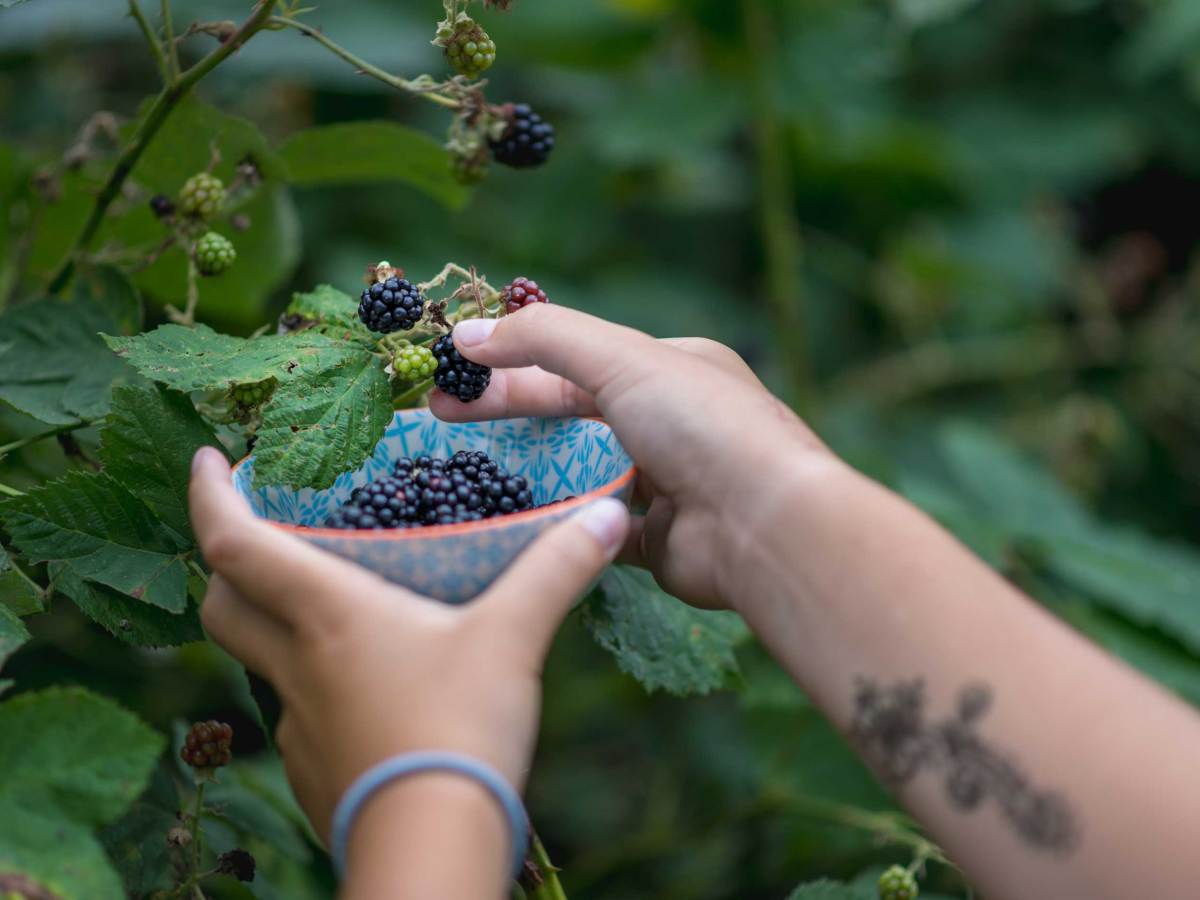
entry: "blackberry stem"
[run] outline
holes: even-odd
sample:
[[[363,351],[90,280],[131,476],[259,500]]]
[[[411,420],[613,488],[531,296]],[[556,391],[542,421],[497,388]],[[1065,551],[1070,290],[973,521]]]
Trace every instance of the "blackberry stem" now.
[[[133,138],[119,156],[106,182],[97,196],[85,225],[51,279],[47,289],[50,294],[60,294],[73,274],[77,255],[90,247],[111,205],[120,194],[123,186],[143,153],[180,101],[186,97],[199,81],[266,26],[277,0],[259,0],[254,11],[230,38],[162,89],[143,118]]]
[[[529,900],[568,900],[567,896],[557,874],[560,870],[552,863],[544,846],[536,832],[531,829],[531,840],[530,853],[533,861],[537,866],[543,880],[541,884],[529,893]]]
[[[438,93],[445,85],[426,86],[422,81],[406,79],[392,75],[362,59],[328,38],[321,30],[288,17],[275,16],[268,19],[271,25],[296,29],[306,36],[315,40],[331,52],[357,68],[361,73],[365,74],[401,91],[425,98],[444,107],[457,110],[463,106],[461,101]]]
[[[161,15],[164,33],[164,42],[166,49],[167,68],[169,73],[168,84],[174,84],[178,81],[180,74],[180,67],[174,33],[172,14],[170,6],[170,0],[161,0]]]
[[[153,57],[161,79],[164,84],[169,83],[170,78],[162,46],[141,9],[137,0],[128,0],[131,17],[136,21],[143,34]]]
[[[189,879],[195,888],[195,881],[198,876],[200,863],[201,837],[200,820],[203,808],[203,800],[205,781],[201,780],[197,783],[194,814],[191,821],[192,852]]]

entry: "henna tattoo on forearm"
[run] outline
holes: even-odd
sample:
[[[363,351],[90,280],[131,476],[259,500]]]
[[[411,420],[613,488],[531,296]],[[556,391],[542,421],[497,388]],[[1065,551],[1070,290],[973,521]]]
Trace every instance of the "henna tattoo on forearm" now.
[[[1059,792],[1036,787],[1009,755],[988,745],[975,729],[991,704],[991,690],[983,685],[972,685],[961,691],[956,712],[941,722],[928,722],[923,679],[905,681],[882,687],[873,679],[859,678],[856,685],[854,714],[849,738],[890,787],[903,786],[925,770],[943,776],[946,794],[953,807],[966,813],[977,809],[990,797],[1023,840],[1033,848],[1059,854],[1069,854],[1080,842],[1080,830],[1075,816],[1065,798]]]

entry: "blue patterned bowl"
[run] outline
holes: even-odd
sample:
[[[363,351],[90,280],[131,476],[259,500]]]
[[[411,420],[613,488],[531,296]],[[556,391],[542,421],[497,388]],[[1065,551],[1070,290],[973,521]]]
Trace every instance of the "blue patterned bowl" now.
[[[605,422],[586,418],[538,419],[526,418],[463,424],[442,422],[424,409],[398,412],[372,456],[359,471],[341,475],[332,487],[321,491],[280,487],[253,488],[254,456],[243,460],[234,468],[234,485],[258,515],[330,552],[352,560],[401,585],[425,595],[454,603],[464,602],[482,592],[538,534],[591,500],[610,495],[629,502],[634,482],[634,465]],[[353,488],[390,474],[395,459],[423,454],[449,456],[459,450],[483,450],[510,472],[527,477],[537,505],[572,495],[576,500],[475,523],[427,527],[419,529],[353,532],[320,527],[330,513],[348,498]]]

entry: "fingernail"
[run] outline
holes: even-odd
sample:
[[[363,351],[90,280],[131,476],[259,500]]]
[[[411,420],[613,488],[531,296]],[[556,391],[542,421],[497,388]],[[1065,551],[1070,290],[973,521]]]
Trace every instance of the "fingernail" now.
[[[191,466],[192,473],[195,474],[205,463],[208,458],[214,454],[221,456],[220,451],[213,447],[209,446],[202,447],[194,454]]]
[[[453,332],[456,343],[464,347],[476,346],[483,343],[490,337],[498,322],[494,319],[466,319],[456,324]]]
[[[628,526],[629,513],[624,503],[614,498],[604,498],[588,505],[574,515],[573,519],[594,536],[609,554],[615,554],[624,540]]]

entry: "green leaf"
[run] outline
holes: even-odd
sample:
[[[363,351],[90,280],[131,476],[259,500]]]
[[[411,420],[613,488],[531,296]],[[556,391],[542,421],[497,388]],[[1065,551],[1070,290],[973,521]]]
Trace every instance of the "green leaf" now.
[[[307,370],[282,383],[263,411],[255,452],[255,484],[282,484],[301,487],[326,488],[341,474],[360,466],[373,451],[393,417],[389,384],[378,359],[369,352],[359,350],[338,366]],[[348,351],[353,345],[341,344]]]
[[[294,294],[293,299],[287,308],[286,314],[303,317],[313,329],[336,338],[357,340],[370,346],[374,345],[378,339],[362,323],[357,314],[358,300],[328,285],[320,285],[311,292]]]
[[[789,895],[788,900],[875,900],[873,890],[869,892],[862,888],[826,879],[807,883],[799,886]]]
[[[423,133],[386,121],[332,124],[299,132],[286,141],[279,150],[293,184],[305,186],[398,181],[408,183],[452,209],[462,209],[470,195],[468,189],[457,183],[451,175],[447,153],[439,143]]]
[[[212,430],[196,411],[191,401],[186,395],[159,387],[128,386],[114,389],[111,410],[102,434],[100,452],[107,473],[143,500],[163,522],[189,541],[193,540],[188,513],[187,496],[191,459],[200,446],[212,446],[223,449]]]
[[[22,874],[65,900],[122,900],[126,892],[92,831],[96,827],[118,819],[141,792],[164,745],[164,739],[114,702],[78,688],[54,688],[40,692],[20,695],[0,705],[0,768],[5,777],[0,782],[0,873]]]
[[[600,590],[592,595],[584,608],[584,622],[597,642],[615,655],[621,669],[635,677],[649,691],[661,689],[676,695],[704,694],[724,686],[728,677],[738,671],[734,648],[746,635],[746,627],[733,613],[695,610],[661,591],[647,571],[624,566],[613,566],[606,571],[600,583]]]
[[[5,605],[0,605],[0,669],[12,653],[29,640],[30,636],[21,619]]]
[[[107,411],[109,390],[113,382],[127,371],[123,364],[106,351],[99,332],[121,332],[121,323],[102,306],[81,299],[65,300],[47,299],[17,306],[0,318],[0,399],[27,414],[52,425],[63,425],[101,416]]]
[[[75,295],[78,302],[92,304],[102,309],[109,319],[115,322],[121,333],[130,334],[141,331],[144,324],[144,310],[141,297],[136,287],[125,273],[113,266],[107,265],[79,266],[75,283]]]
[[[108,475],[71,472],[63,478],[0,504],[0,514],[11,533],[14,545],[35,562],[66,562],[79,577],[105,584],[144,602],[177,613],[187,608],[187,573],[183,558],[191,548],[188,542],[159,521],[140,500]]]
[[[83,581],[67,566],[51,567],[56,589],[65,596],[71,599],[82,612],[122,642],[136,646],[149,647],[171,647],[205,639],[196,604],[188,600],[183,612],[176,614],[134,599],[103,585]]]
[[[44,607],[41,594],[38,588],[17,569],[5,549],[0,546],[0,604],[18,616],[26,616],[42,611]]]
[[[224,388],[274,377],[281,381],[294,377],[308,376],[343,363],[349,358],[361,356],[362,350],[318,333],[309,331],[286,335],[274,335],[250,340],[217,333],[203,324],[190,328],[177,325],[164,325],[152,332],[131,337],[104,337],[110,347],[146,377],[181,391]]]

